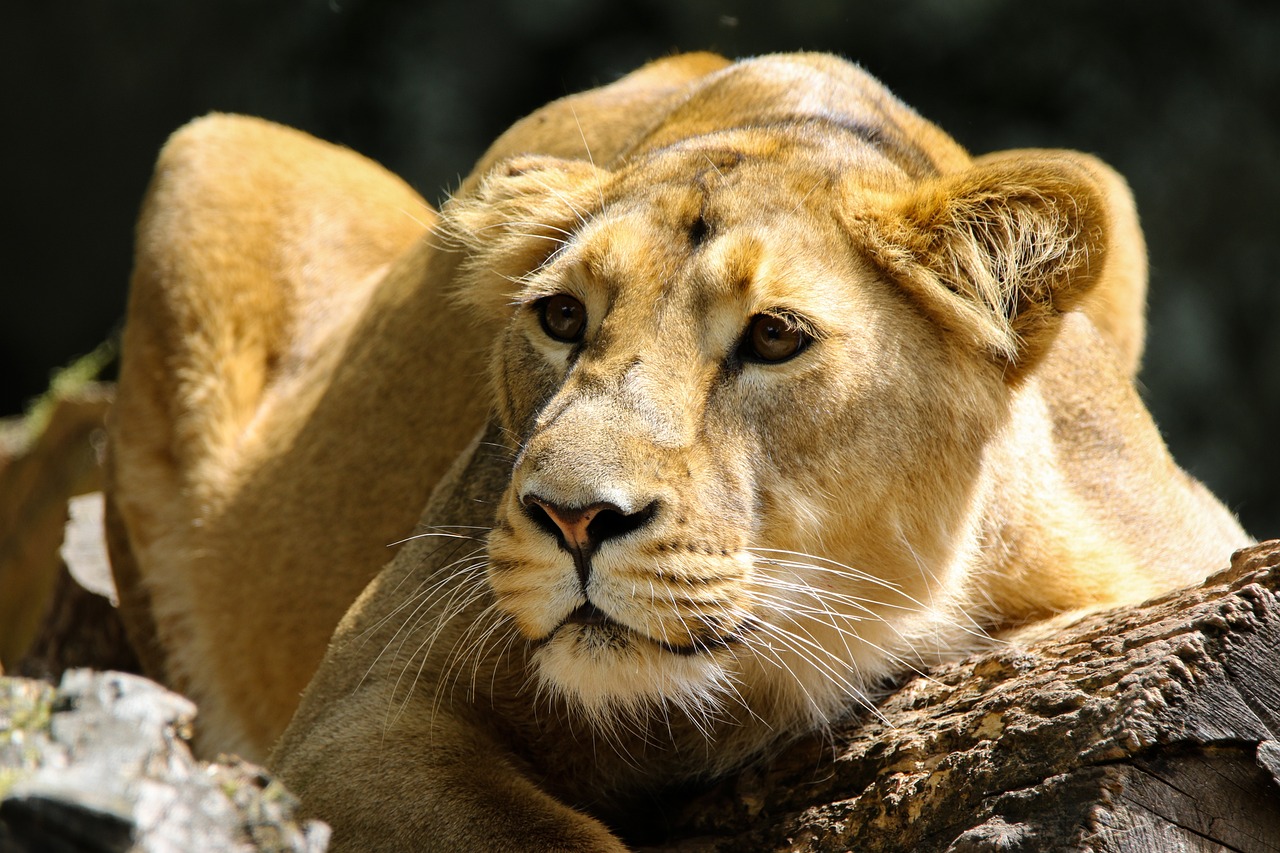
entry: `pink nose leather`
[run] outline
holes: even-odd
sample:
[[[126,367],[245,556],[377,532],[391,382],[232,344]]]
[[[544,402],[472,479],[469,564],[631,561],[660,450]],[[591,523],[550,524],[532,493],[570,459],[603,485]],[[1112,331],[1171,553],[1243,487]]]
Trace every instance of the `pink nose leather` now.
[[[537,504],[559,528],[568,546],[581,552],[589,552],[593,546],[588,529],[591,522],[601,511],[609,510],[620,513],[616,506],[608,503],[598,503],[582,508],[566,508],[532,496],[529,501]]]

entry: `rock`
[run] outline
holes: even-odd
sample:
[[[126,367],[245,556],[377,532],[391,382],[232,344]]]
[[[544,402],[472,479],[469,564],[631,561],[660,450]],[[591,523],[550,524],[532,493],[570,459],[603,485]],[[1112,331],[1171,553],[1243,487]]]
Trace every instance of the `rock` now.
[[[196,709],[191,702],[142,677],[123,673],[74,670],[67,672],[58,688],[30,679],[0,678],[0,851],[10,853],[60,853],[64,851],[257,851],[319,853],[327,848],[329,830],[323,823],[297,819],[298,801],[260,768],[234,758],[213,765],[193,759],[188,743]]]
[[[118,606],[118,598],[112,573],[104,533],[105,498],[101,490],[71,497],[68,503],[68,519],[59,553],[70,574],[80,587],[107,600],[113,608]]]

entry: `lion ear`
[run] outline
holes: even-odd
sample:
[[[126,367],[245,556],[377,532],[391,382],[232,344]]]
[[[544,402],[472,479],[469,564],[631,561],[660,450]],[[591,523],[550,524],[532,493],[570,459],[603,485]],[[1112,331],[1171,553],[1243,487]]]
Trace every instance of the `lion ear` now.
[[[502,161],[476,181],[470,181],[442,207],[442,224],[446,234],[469,256],[458,282],[458,297],[465,303],[481,309],[508,306],[521,278],[544,263],[600,207],[602,187],[610,173],[586,161],[543,156],[521,156]]]
[[[876,207],[874,214],[857,216],[871,258],[944,327],[1005,365],[1011,376],[1021,373],[1045,351],[1059,328],[1062,313],[1072,308],[1090,291],[1104,265],[1109,231],[1105,196],[1085,156],[1063,151],[1012,151],[977,159],[971,169],[933,179]]]

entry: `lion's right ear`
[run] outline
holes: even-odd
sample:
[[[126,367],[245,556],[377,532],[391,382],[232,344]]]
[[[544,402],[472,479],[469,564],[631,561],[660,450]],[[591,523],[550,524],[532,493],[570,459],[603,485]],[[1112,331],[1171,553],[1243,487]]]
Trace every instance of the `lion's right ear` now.
[[[598,212],[602,203],[602,188],[610,173],[586,161],[545,156],[521,156],[502,161],[472,185],[465,185],[442,209],[442,229],[469,257],[458,282],[457,295],[463,302],[485,312],[505,310],[521,279],[540,266],[572,236],[576,229]]]
[[[1064,151],[1012,151],[981,158],[970,169],[925,181],[906,193],[857,202],[849,220],[872,259],[944,328],[1003,365],[1008,376],[1019,375],[1043,353],[1058,329],[1061,315],[1079,303],[1095,284],[1106,259],[1111,228],[1105,190],[1096,179],[1091,158]]]

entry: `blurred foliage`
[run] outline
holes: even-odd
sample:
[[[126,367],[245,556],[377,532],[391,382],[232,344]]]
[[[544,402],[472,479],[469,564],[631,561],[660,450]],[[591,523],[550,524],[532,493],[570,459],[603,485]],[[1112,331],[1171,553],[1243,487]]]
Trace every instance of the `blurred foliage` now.
[[[17,410],[46,384],[49,368],[101,341],[123,312],[133,218],[155,153],[170,130],[209,109],[257,113],[349,145],[401,172],[430,199],[438,199],[464,174],[489,141],[515,118],[554,97],[610,80],[652,57],[680,50],[710,49],[733,55],[800,49],[831,50],[861,62],[906,100],[976,152],[1015,146],[1070,147],[1097,153],[1128,176],[1139,200],[1152,257],[1151,335],[1142,388],[1178,459],[1226,499],[1256,536],[1280,535],[1280,497],[1272,483],[1280,467],[1280,364],[1269,335],[1280,307],[1280,247],[1274,201],[1280,191],[1280,5],[1268,2],[931,0],[726,0],[716,3],[675,0],[316,0],[173,3],[163,0],[68,0],[55,4],[10,4],[0,16],[0,69],[10,84],[9,132],[0,139],[9,169],[7,278],[0,315],[0,413]]]

